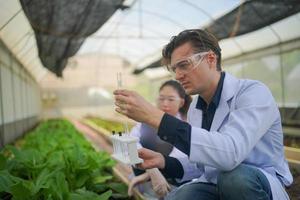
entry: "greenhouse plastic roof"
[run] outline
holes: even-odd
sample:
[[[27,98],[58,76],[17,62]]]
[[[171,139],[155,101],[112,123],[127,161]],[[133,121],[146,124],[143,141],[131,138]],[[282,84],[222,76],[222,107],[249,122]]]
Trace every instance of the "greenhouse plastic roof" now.
[[[262,38],[266,41],[254,47],[256,48],[269,46],[274,44],[269,37],[276,37],[277,39],[276,43],[281,43],[294,38],[292,37],[283,37],[282,31],[283,29],[286,33],[288,29],[293,34],[299,37],[300,30],[291,30],[295,16],[282,22],[279,21],[300,12],[300,3],[296,0],[286,0],[282,1],[272,0],[266,1],[258,0],[244,1],[238,6],[223,16],[215,20],[212,20],[208,26],[200,27],[214,34],[218,40],[221,40],[221,47],[223,47],[222,42],[227,41],[223,39],[230,38],[236,44],[231,44],[231,47],[235,46],[239,48],[239,54],[249,52],[247,49],[250,43],[238,42],[238,36],[252,32],[262,28],[271,31],[267,37],[262,30],[258,31],[259,35],[255,35]],[[134,74],[138,74],[144,71],[146,69],[161,67],[161,57],[150,64],[143,68],[139,68],[134,71]],[[225,58],[227,53],[230,49],[225,49]],[[296,17],[296,20],[299,22],[299,17]],[[251,34],[247,35],[251,37]]]
[[[161,57],[161,48],[169,41],[170,37],[185,29],[206,27],[212,24],[226,14],[231,12],[239,6],[241,2],[240,0],[230,0],[224,1],[214,0],[210,1],[200,0],[196,1],[188,0],[127,0],[122,4],[130,8],[123,10],[119,9],[111,16],[109,20],[94,33],[86,38],[79,50],[75,55],[92,54],[108,54],[119,55],[128,61],[138,69],[143,69]],[[0,36],[3,41],[12,52],[37,80],[41,80],[48,71],[43,66],[39,58],[36,40],[34,36],[34,32],[25,15],[18,0],[0,0]],[[290,16],[268,26],[259,29],[250,33],[221,40],[222,55],[225,59],[258,49],[262,48],[300,37],[300,15],[299,12]]]

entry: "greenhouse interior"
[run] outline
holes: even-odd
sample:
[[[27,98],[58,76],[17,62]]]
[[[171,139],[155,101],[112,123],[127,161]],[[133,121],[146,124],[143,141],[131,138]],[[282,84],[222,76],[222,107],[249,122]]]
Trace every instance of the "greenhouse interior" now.
[[[160,123],[155,127],[131,115],[118,112],[127,103],[117,104],[117,95],[113,91],[126,89],[136,93],[157,113],[162,112],[157,104],[176,100],[159,96],[166,81],[178,79],[180,67],[177,63],[170,65],[175,73],[174,77],[164,62],[163,48],[181,32],[185,30],[201,30],[211,33],[219,44],[222,55],[222,74],[230,75],[243,80],[256,80],[263,84],[270,90],[279,113],[280,138],[279,146],[272,146],[271,152],[261,152],[272,156],[275,163],[280,161],[274,159],[279,147],[282,147],[283,158],[292,176],[293,182],[287,185],[281,183],[286,198],[276,196],[272,187],[273,199],[300,199],[300,94],[299,90],[300,74],[300,0],[226,0],[221,1],[185,0],[0,0],[0,199],[26,200],[87,199],[173,199],[172,194],[179,192],[178,187],[187,188],[190,182],[202,176],[197,168],[198,175],[184,182],[178,181],[183,175],[171,177],[166,171],[167,161],[175,150],[181,150],[180,139],[172,143],[160,135],[167,114],[164,113]],[[140,142],[144,148],[156,150],[142,144],[143,135],[133,136],[137,128],[145,128],[155,136],[167,148],[158,149],[159,155],[163,155],[165,168],[153,167],[149,169],[143,168],[142,175],[136,172],[139,168],[135,164],[147,163],[144,158],[140,158]],[[188,118],[195,108],[189,108],[185,124],[191,127],[189,132],[188,153],[182,152],[189,162],[198,167],[205,164],[211,168],[217,166],[218,161],[212,158],[192,160],[192,149],[194,129]],[[261,136],[248,152],[269,150],[266,146],[258,147],[265,138]],[[191,94],[193,101],[202,98],[201,93]],[[253,101],[262,98],[266,94],[256,95],[252,94]],[[246,156],[239,162],[252,165]],[[235,111],[231,111],[223,123],[230,123],[230,115]],[[267,145],[279,142],[270,137]],[[206,151],[198,155],[214,156]],[[251,119],[242,119],[247,123],[252,123]],[[179,45],[170,58],[170,64]],[[266,134],[273,132],[269,126]],[[221,102],[215,111],[217,115]],[[283,176],[276,171],[276,176]],[[166,155],[160,151],[167,151]]]

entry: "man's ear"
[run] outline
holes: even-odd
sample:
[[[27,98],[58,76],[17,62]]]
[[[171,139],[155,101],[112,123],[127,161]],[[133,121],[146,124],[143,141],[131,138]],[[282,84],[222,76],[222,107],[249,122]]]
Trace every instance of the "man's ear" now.
[[[210,67],[215,66],[216,66],[217,61],[217,57],[214,53],[210,52],[207,56],[207,61]]]

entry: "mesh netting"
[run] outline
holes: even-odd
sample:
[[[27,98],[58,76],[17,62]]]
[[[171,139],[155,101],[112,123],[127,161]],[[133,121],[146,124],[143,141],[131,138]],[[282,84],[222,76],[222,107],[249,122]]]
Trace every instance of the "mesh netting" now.
[[[100,28],[122,4],[123,0],[20,0],[23,9],[35,33],[38,49],[39,56],[43,65],[58,76],[62,77],[62,72],[66,65],[68,58],[72,56],[77,52],[87,36],[89,36]]]
[[[208,26],[209,27],[204,28],[215,35],[219,40],[231,37],[237,36],[257,30],[261,28],[269,25],[287,17],[297,13],[300,11],[300,4],[299,0],[253,0],[245,2],[224,16],[218,19]]]

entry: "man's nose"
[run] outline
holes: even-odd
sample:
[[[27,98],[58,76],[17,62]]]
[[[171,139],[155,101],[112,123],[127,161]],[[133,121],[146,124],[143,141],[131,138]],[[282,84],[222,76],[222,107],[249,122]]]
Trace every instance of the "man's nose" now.
[[[175,73],[175,79],[179,81],[183,78],[183,74],[177,71]]]

